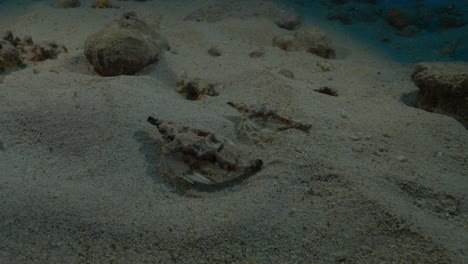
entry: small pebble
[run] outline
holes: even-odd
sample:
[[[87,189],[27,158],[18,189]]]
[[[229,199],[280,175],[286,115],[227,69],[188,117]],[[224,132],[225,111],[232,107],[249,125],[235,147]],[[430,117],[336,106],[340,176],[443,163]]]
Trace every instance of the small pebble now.
[[[213,47],[209,49],[208,52],[211,56],[216,57],[222,56],[221,55],[221,51],[217,48]]]

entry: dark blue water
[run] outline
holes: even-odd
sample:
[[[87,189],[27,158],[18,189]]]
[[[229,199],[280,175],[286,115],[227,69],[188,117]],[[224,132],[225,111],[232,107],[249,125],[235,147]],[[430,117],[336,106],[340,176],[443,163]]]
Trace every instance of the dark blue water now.
[[[297,8],[304,18],[322,19],[336,28],[386,52],[396,60],[409,62],[426,61],[468,61],[468,0],[415,0],[411,1],[399,0],[378,0],[374,1],[358,0],[339,0],[319,1],[312,0],[306,1],[290,0],[298,6]],[[395,27],[388,16],[392,11],[395,15],[396,24],[406,19],[410,20],[407,26]]]

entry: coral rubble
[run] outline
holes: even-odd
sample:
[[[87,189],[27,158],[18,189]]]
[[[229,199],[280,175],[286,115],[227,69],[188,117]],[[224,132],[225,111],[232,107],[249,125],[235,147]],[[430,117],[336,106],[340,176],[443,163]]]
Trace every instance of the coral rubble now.
[[[26,64],[29,62],[40,62],[49,59],[55,58],[58,54],[68,52],[65,46],[57,44],[54,42],[34,43],[31,37],[25,37],[22,39],[15,37],[11,31],[6,31],[0,41],[0,71],[3,71],[7,68],[15,67],[21,64]]]

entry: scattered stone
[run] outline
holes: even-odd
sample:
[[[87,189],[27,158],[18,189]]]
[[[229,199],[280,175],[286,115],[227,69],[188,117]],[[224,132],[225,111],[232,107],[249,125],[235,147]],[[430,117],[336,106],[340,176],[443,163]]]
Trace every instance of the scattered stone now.
[[[184,20],[188,21],[205,22],[212,23],[220,21],[224,19],[231,18],[247,19],[249,18],[262,17],[271,20],[281,28],[292,29],[300,23],[299,17],[293,13],[280,7],[274,3],[256,0],[240,0],[236,1],[226,1],[221,3],[217,3],[206,6],[199,9],[186,16]]]
[[[315,27],[303,27],[296,31],[295,36],[288,35],[284,35],[278,36],[273,39],[273,46],[277,46],[282,49],[288,51],[306,51],[317,55],[324,58],[330,59],[336,57],[335,51],[332,47],[332,43],[330,38],[324,33],[319,29]]]
[[[54,4],[53,6],[56,8],[74,8],[79,7],[81,3],[80,2],[79,0],[57,0]]]
[[[208,52],[211,56],[216,57],[218,57],[222,55],[220,50],[218,48],[214,47],[213,47],[209,49]]]
[[[390,8],[387,13],[384,19],[388,22],[387,23],[398,29],[402,29],[408,26],[413,24],[413,20],[412,19],[406,12],[399,8]]]
[[[220,91],[224,87],[220,84],[216,83],[209,83],[197,78],[192,80],[188,81],[183,80],[183,79],[177,82],[177,87],[176,91],[183,95],[187,100],[201,100],[209,96],[218,96]]]
[[[314,91],[324,94],[332,96],[338,96],[338,94],[336,90],[332,88],[328,87],[322,87],[318,89],[315,89]]]
[[[412,81],[418,86],[419,90],[414,102],[415,106],[426,110],[451,115],[462,121],[466,125],[468,125],[468,63],[450,63],[438,62],[430,63],[427,62],[416,65],[412,74]]]
[[[134,12],[123,13],[122,18],[108,25],[100,31],[88,37],[85,43],[85,52],[86,57],[100,75],[105,76],[128,75],[134,74],[150,64],[156,61],[164,50],[171,50],[167,40],[142,20],[140,20]]]
[[[288,78],[293,79],[294,79],[295,76],[294,75],[291,71],[284,69],[283,69],[279,71],[279,73]]]
[[[262,50],[258,50],[251,52],[249,55],[250,58],[258,58],[263,57],[265,52]]]

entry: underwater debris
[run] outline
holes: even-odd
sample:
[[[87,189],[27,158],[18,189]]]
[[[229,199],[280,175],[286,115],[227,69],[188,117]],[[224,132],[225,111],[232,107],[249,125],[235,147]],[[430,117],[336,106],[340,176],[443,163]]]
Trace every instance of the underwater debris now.
[[[263,105],[254,105],[248,106],[244,104],[229,102],[227,104],[236,109],[243,114],[239,126],[239,130],[250,139],[256,141],[269,141],[273,140],[277,132],[293,128],[301,130],[305,132],[309,132],[311,125],[298,122],[279,114],[275,111],[267,108]],[[281,125],[275,129],[267,127],[267,123],[273,121]]]
[[[215,185],[219,185],[239,179],[257,172],[261,170],[264,162],[260,159],[250,160],[246,162],[240,161],[231,154],[226,151],[226,142],[218,137],[212,132],[183,126],[174,122],[159,120],[150,116],[147,120],[150,124],[155,125],[162,136],[166,143],[162,148],[163,159],[162,162],[162,171],[174,182],[181,180],[190,184]],[[179,153],[183,155],[182,160],[190,169],[176,176],[172,169],[167,163],[167,159],[169,154]],[[239,172],[233,174],[230,172]],[[212,165],[216,165],[214,169]]]
[[[222,85],[217,83],[203,83],[200,79],[196,78],[196,79],[186,82],[185,80],[181,80],[177,82],[178,87],[177,87],[176,91],[183,95],[187,100],[201,100],[209,96],[218,96],[220,88],[222,88]]]
[[[150,64],[156,61],[164,50],[171,50],[167,40],[144,21],[139,18],[135,12],[128,12],[123,14],[121,18],[109,24],[105,28],[98,32],[89,36],[85,43],[85,48],[84,52],[87,59],[97,72],[103,76],[131,75],[139,71]]]
[[[94,8],[119,8],[119,6],[116,6],[111,3],[110,0],[97,0],[93,2],[91,7]]]

